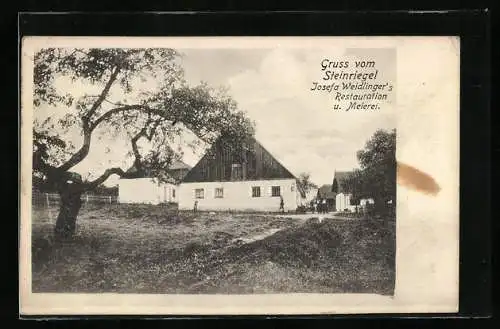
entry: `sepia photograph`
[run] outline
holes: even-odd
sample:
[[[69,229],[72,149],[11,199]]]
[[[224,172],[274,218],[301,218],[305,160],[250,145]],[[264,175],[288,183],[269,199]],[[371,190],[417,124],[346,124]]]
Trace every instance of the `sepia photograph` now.
[[[24,55],[29,62],[30,74],[23,95],[29,94],[29,103],[24,103],[23,111],[29,111],[30,151],[31,177],[22,177],[30,182],[28,232],[29,294],[169,295],[210,296],[284,296],[305,294],[366,296],[394,299],[397,286],[399,236],[400,184],[429,197],[440,193],[443,186],[424,172],[396,160],[397,154],[410,151],[407,139],[401,152],[400,87],[398,70],[401,66],[397,45],[338,41],[330,43],[270,42],[253,43],[207,42],[200,45],[184,40],[163,44],[132,42],[118,46],[99,39],[94,44],[70,38],[63,42],[35,42]]]

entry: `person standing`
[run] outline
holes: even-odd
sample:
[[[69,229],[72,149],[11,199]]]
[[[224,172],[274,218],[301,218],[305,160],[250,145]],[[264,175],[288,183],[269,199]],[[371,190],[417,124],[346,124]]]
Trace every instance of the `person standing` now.
[[[280,212],[284,213],[284,200],[282,196],[280,194],[280,209],[279,207]]]

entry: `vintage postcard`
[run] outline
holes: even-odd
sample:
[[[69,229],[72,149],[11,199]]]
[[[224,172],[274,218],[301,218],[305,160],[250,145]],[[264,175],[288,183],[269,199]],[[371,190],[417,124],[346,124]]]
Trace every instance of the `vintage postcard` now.
[[[21,315],[126,314],[314,314],[435,313],[458,312],[459,180],[459,37],[175,37],[168,38],[52,37],[27,37],[22,40],[21,105],[22,153],[20,252],[20,311]]]

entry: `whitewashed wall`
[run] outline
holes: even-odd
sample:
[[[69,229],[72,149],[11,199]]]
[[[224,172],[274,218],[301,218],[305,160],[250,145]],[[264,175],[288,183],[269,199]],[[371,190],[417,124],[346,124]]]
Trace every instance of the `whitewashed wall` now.
[[[351,196],[350,194],[346,194],[340,193],[336,195],[336,211],[343,211],[346,209],[350,209],[351,203]]]
[[[271,190],[272,186],[280,186],[284,202],[284,211],[295,211],[298,204],[298,194],[295,179],[286,179],[284,180],[241,181],[235,182],[217,182],[181,183],[179,190],[179,209],[184,210],[192,210],[195,201],[198,201],[198,210],[232,210],[255,211],[278,211],[280,204],[280,198],[271,196]],[[252,197],[252,186],[261,186],[261,197]],[[195,189],[204,188],[204,199],[195,199]],[[215,198],[215,188],[223,188],[223,198]]]
[[[374,204],[374,201],[371,197],[370,199],[361,199],[360,202],[360,206],[364,207],[368,204]]]
[[[178,198],[178,188],[176,185],[163,183],[158,184],[158,182],[150,178],[139,178],[135,179],[120,179],[118,185],[118,203],[135,203],[158,204],[164,202],[177,202]]]

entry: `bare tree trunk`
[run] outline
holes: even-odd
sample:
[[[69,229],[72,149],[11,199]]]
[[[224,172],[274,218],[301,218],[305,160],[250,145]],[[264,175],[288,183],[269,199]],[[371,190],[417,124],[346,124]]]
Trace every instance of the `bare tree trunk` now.
[[[55,236],[59,239],[67,239],[72,238],[75,233],[77,216],[82,204],[81,197],[83,192],[79,184],[65,184],[65,186],[59,189],[60,199],[60,208],[55,227]]]

